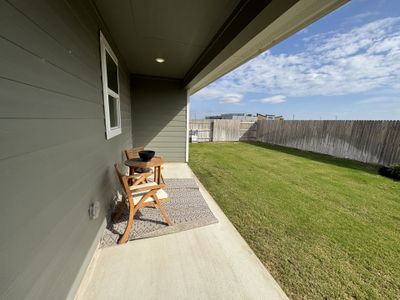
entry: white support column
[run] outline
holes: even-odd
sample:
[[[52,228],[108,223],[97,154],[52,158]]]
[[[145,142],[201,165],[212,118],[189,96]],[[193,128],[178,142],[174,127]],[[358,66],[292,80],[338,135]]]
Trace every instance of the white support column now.
[[[188,163],[189,159],[189,124],[190,120],[189,119],[190,109],[190,105],[189,101],[190,97],[189,91],[187,89],[187,96],[186,113],[186,150],[186,163]]]

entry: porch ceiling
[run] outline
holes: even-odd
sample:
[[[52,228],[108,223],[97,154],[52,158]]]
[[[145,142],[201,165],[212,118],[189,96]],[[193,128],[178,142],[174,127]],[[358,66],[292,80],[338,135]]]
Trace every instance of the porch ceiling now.
[[[183,78],[195,61],[206,48],[214,36],[238,4],[240,0],[176,0],[172,1],[158,0],[143,1],[139,0],[121,0],[117,1],[101,0],[96,0],[95,3],[113,38],[132,73],[171,78]],[[158,57],[165,58],[165,63],[159,64],[154,61]]]
[[[117,1],[101,0],[92,0],[110,32],[111,36],[132,74],[181,79],[183,84],[192,94],[233,69],[339,7],[349,0],[233,0],[121,0]],[[165,63],[161,64],[154,62],[157,57],[165,58]]]

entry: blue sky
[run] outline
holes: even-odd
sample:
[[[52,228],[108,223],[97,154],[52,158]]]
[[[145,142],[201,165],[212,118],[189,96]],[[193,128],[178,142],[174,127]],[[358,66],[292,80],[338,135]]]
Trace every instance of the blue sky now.
[[[352,0],[350,2],[226,75],[190,97],[190,110],[191,118],[202,118],[206,115],[233,112],[264,113],[282,115],[287,119],[377,119],[400,119],[400,0]]]

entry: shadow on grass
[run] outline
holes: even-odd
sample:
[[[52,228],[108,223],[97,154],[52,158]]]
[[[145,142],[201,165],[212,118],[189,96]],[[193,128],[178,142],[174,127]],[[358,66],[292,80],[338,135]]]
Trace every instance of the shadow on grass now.
[[[305,158],[319,162],[330,164],[341,167],[357,170],[363,171],[368,173],[378,175],[379,165],[370,164],[348,159],[340,158],[335,157],[330,155],[301,150],[277,145],[261,143],[262,142],[242,142],[244,143],[256,146],[270,150],[279,152],[299,157]]]

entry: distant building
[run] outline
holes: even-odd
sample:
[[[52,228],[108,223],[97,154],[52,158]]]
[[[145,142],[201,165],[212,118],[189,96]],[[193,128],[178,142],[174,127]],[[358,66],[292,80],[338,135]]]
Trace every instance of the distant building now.
[[[256,115],[248,113],[223,113],[225,114],[218,115],[206,116],[205,119],[231,119],[243,121],[247,121],[251,122],[259,120],[283,120],[283,117],[270,114],[261,114],[257,113]]]
[[[205,119],[231,119],[245,121],[256,121],[256,116],[252,114],[248,113],[223,113],[225,114],[210,116],[206,116]]]
[[[218,119],[222,119],[221,115],[217,115],[213,116],[206,116],[205,119],[213,119],[211,120]]]
[[[264,120],[265,118],[265,116],[261,114],[257,113],[256,116],[257,120]]]
[[[238,115],[232,116],[232,118],[231,119],[243,121],[254,122],[257,120],[256,116],[255,116],[251,114],[245,114],[243,115]]]
[[[265,115],[257,113],[256,118],[258,120],[284,120],[283,116],[278,116],[271,114],[263,114]]]
[[[247,117],[251,117],[253,116],[252,114],[244,113],[223,113],[225,114],[221,114],[221,119],[242,119]]]

